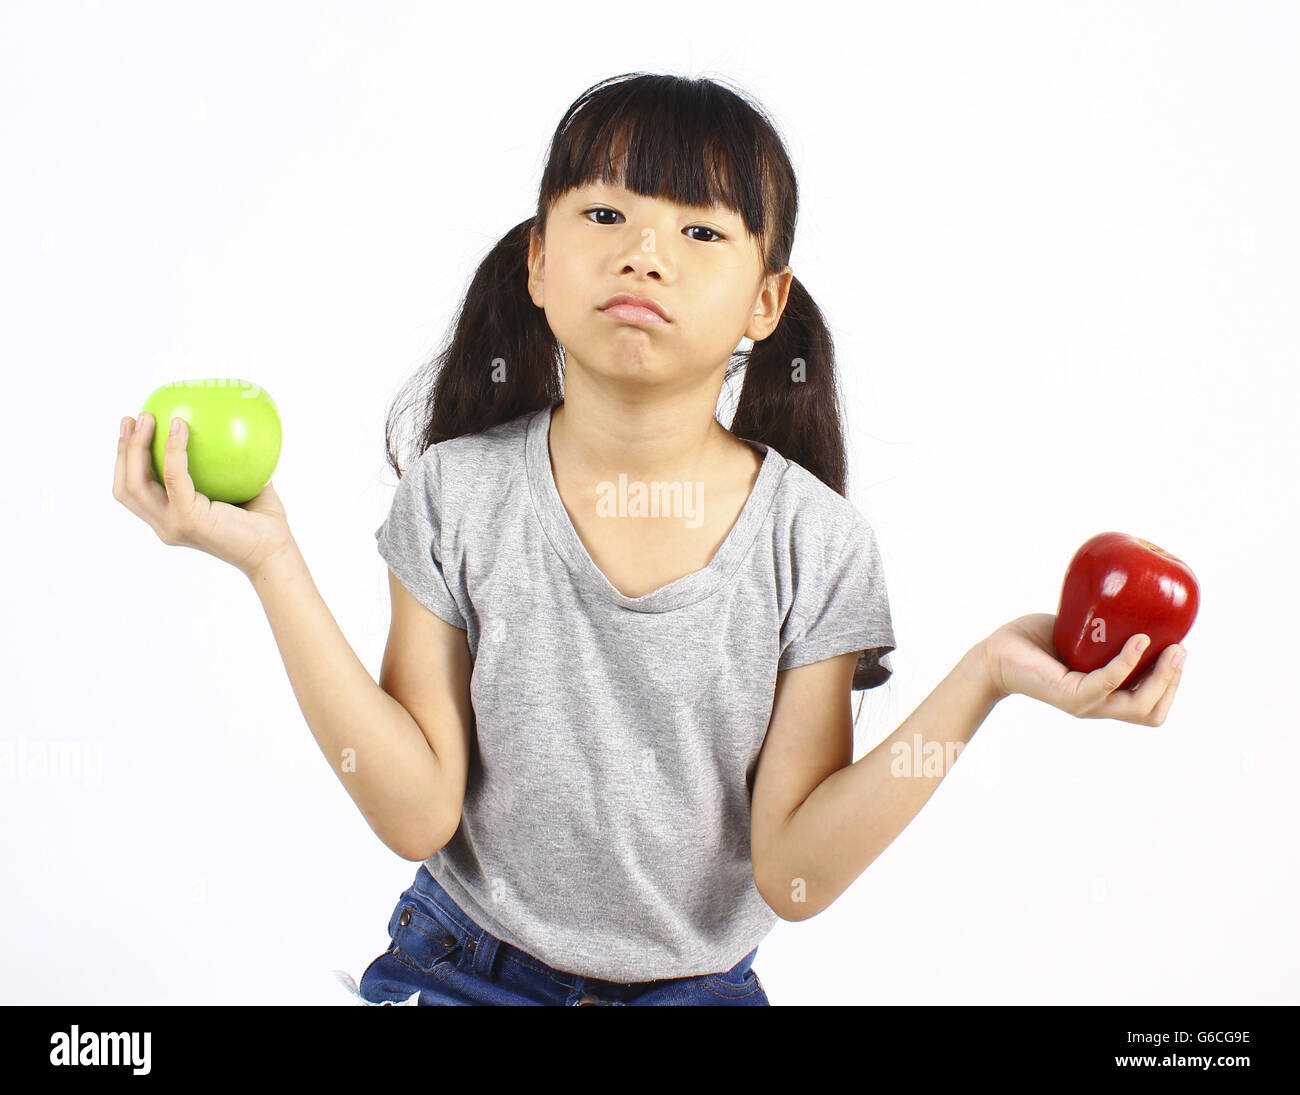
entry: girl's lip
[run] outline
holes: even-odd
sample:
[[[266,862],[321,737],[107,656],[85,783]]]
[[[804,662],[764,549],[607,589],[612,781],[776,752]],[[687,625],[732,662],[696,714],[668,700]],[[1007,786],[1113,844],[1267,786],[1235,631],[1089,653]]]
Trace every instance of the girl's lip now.
[[[615,294],[606,300],[600,310],[604,310],[617,305],[631,305],[650,309],[666,321],[670,320],[665,310],[659,302],[652,298],[629,292],[621,292]]]
[[[662,316],[648,308],[627,304],[617,304],[601,310],[606,314],[627,322],[641,324],[663,324],[667,322]]]

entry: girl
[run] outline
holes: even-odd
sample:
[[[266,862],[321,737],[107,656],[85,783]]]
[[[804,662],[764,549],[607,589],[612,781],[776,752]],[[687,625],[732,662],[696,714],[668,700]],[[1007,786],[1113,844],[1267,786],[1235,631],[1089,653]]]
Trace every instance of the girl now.
[[[376,539],[389,569],[393,622],[377,686],[321,601],[271,485],[242,508],[208,501],[187,476],[185,423],[168,440],[162,487],[147,476],[152,421],[124,419],[113,494],[170,543],[200,548],[241,568],[257,588],[302,710],[320,746],[379,838],[420,868],[389,917],[390,946],[365,969],[358,994],[369,1004],[768,1004],[752,960],[777,918],[804,920],[830,905],[914,817],[945,774],[932,755],[955,756],[1001,698],[1020,692],[1076,715],[1161,725],[1179,680],[1172,646],[1133,691],[1119,688],[1141,654],[1137,635],[1111,664],[1088,675],[1069,671],[1051,655],[1052,615],[1021,616],[977,643],[892,736],[854,764],[850,694],[885,683],[894,639],[882,561],[872,527],[845,498],[846,464],[831,336],[815,303],[790,269],[798,187],[782,141],[757,105],[712,80],[632,73],[596,84],[569,107],[551,142],[534,216],[510,229],[477,269],[447,347],[410,389],[419,440],[404,472],[392,446],[396,409],[385,433],[399,486]],[[730,429],[714,417],[725,380],[744,374]],[[920,742],[926,764],[899,776],[894,744]]]

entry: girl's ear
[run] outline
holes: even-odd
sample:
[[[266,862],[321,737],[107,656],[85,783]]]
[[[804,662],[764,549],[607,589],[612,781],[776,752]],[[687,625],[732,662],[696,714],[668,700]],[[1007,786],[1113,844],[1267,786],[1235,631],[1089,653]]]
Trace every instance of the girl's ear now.
[[[529,270],[527,287],[529,295],[537,307],[543,307],[543,299],[544,241],[534,230],[530,230],[529,236],[527,265]]]
[[[753,318],[745,333],[747,337],[757,342],[767,338],[779,324],[787,303],[793,279],[791,267],[787,265],[780,274],[768,275],[757,302]]]

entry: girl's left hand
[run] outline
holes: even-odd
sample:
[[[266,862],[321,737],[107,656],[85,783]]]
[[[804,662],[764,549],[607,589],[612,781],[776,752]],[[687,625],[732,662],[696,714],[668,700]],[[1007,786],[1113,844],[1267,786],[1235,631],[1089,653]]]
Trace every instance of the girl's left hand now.
[[[1118,655],[1105,665],[1089,673],[1071,670],[1056,657],[1052,642],[1055,615],[1040,613],[1026,615],[1003,625],[984,640],[988,669],[998,695],[1024,694],[1080,718],[1108,718],[1150,726],[1160,726],[1166,718],[1181,678],[1181,668],[1171,666],[1173,657],[1186,649],[1177,643],[1167,648],[1136,685],[1122,690],[1120,686],[1140,660],[1139,635],[1132,636]]]

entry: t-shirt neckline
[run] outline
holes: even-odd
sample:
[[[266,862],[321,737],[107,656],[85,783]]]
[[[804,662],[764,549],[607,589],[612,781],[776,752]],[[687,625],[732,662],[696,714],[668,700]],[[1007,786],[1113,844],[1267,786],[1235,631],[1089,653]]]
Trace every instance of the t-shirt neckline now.
[[[689,605],[715,592],[741,563],[770,508],[782,470],[780,455],[767,444],[742,438],[764,456],[747,501],[718,550],[706,566],[634,599],[618,591],[594,562],[571,521],[556,486],[549,453],[549,428],[555,404],[533,413],[526,435],[525,456],[534,509],[550,541],[583,588],[626,609],[644,612],[661,612]]]

